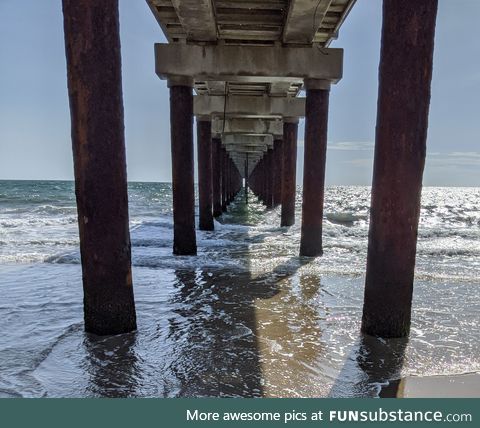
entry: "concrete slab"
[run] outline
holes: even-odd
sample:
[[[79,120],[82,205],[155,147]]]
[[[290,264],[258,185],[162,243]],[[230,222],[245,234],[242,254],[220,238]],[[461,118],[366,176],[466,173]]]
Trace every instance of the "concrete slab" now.
[[[290,6],[283,33],[283,43],[311,44],[319,27],[320,27],[330,5],[333,0],[291,0]]]
[[[187,35],[187,40],[204,41],[217,41],[217,31],[215,18],[211,0],[172,0],[172,3],[178,16],[179,20]]]

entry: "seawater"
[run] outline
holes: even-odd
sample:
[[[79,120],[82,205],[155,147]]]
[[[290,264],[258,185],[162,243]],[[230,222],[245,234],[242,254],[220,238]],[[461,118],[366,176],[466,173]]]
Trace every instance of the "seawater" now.
[[[370,193],[369,187],[330,187],[326,190],[324,228],[324,256],[314,259],[298,258],[300,234],[301,188],[297,191],[297,224],[290,228],[279,228],[280,209],[266,210],[251,193],[247,206],[241,193],[223,216],[215,222],[215,232],[197,232],[198,257],[174,257],[171,250],[173,229],[171,184],[165,183],[129,183],[133,273],[139,331],[126,335],[99,337],[83,333],[82,284],[73,182],[43,181],[0,181],[0,396],[47,397],[165,397],[198,396],[254,397],[377,396],[382,385],[406,375],[445,375],[480,371],[479,327],[480,227],[480,188],[423,188],[411,335],[408,340],[383,340],[359,334],[367,248]]]

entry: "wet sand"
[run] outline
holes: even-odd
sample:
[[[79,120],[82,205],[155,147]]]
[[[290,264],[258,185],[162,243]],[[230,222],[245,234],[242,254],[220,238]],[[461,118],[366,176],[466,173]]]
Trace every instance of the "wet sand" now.
[[[379,395],[384,398],[476,398],[480,397],[480,373],[470,373],[464,374],[448,376],[437,376],[419,377],[411,376],[395,381],[390,382],[388,386],[384,387]]]

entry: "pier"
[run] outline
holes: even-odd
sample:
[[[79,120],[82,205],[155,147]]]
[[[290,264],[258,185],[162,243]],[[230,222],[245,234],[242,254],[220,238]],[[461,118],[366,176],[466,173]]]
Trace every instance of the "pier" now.
[[[269,208],[281,206],[281,226],[288,227],[301,220],[300,257],[315,257],[323,255],[322,231],[328,127],[328,107],[331,86],[342,82],[344,50],[331,47],[355,2],[351,0],[268,0],[256,1],[207,0],[146,0],[168,42],[154,44],[155,73],[169,85],[174,233],[172,252],[179,256],[193,256],[197,254],[194,179],[194,122],[197,126],[199,230],[214,230],[214,218],[222,215],[242,188],[248,204],[248,188]],[[121,73],[118,0],[63,0],[64,21],[77,203],[85,301],[85,330],[102,335],[128,332],[136,329],[134,297],[132,285]],[[368,253],[362,331],[372,336],[403,337],[409,334],[421,188],[426,148],[437,0],[384,0],[376,137]],[[305,149],[301,219],[295,219],[296,171],[298,123],[305,119]]]

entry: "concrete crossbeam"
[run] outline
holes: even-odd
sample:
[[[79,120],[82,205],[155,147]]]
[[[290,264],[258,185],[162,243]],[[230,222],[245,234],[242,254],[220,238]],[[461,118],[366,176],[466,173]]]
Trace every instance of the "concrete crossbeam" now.
[[[254,146],[273,146],[273,139],[272,135],[254,136],[238,134],[236,135],[229,134],[222,137],[222,141],[224,145],[231,145]]]
[[[272,46],[253,46],[199,45],[171,43],[169,44],[155,44],[156,72],[160,78],[165,79],[179,76],[205,81],[271,82],[302,79],[325,80],[335,83],[341,79],[343,70],[343,49],[331,48],[319,49],[315,46],[294,47]]]
[[[225,147],[229,152],[248,153],[262,153],[268,150],[268,146],[266,145],[242,145],[229,144],[225,145]]]
[[[224,115],[229,118],[235,117],[252,118],[261,118],[304,117],[305,113],[305,98],[281,97],[271,97],[265,96],[261,97],[249,96],[228,96],[225,103],[225,96],[211,96],[202,95],[194,97],[194,114],[198,116],[216,116],[223,117]]]
[[[230,155],[232,159],[242,160],[246,159],[246,153],[244,152],[231,152]],[[263,155],[263,152],[257,152],[259,153],[248,154],[249,160],[256,160],[260,159]]]
[[[233,161],[234,160],[241,161],[246,159],[246,153],[235,152],[231,152],[230,155]],[[263,154],[259,153],[248,154],[249,161],[254,161],[258,160],[263,156],[261,155]]]
[[[224,124],[224,120],[216,117],[212,122],[212,134],[218,135],[221,134],[240,134],[259,135],[270,134],[276,136],[283,136],[283,120],[246,119],[242,119],[236,118],[226,119]]]

